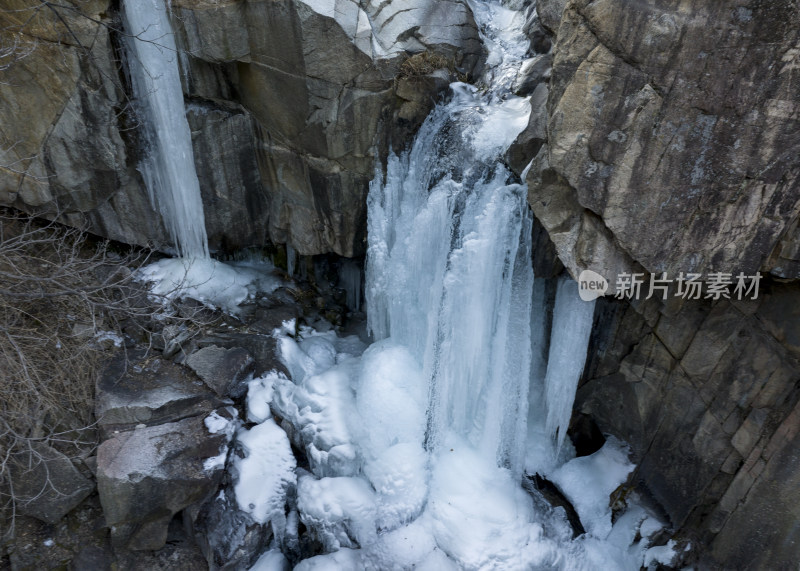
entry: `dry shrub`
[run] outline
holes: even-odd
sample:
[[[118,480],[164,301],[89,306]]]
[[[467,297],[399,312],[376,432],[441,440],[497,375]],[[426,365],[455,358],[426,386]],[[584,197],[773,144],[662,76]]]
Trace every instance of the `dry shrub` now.
[[[95,380],[102,360],[120,337],[122,327],[137,324],[145,330],[161,307],[149,299],[128,268],[145,260],[140,255],[115,253],[108,242],[93,240],[85,232],[53,223],[46,223],[0,208],[0,527],[11,535],[18,501],[25,499],[15,497],[10,475],[13,462],[24,463],[24,470],[43,460],[39,452],[41,445],[51,446],[72,458],[90,454],[96,445],[93,413]]]
[[[399,78],[412,78],[419,77],[430,74],[439,69],[445,69],[453,73],[455,67],[454,62],[441,55],[431,51],[425,51],[413,55],[406,59],[401,65],[399,71]]]

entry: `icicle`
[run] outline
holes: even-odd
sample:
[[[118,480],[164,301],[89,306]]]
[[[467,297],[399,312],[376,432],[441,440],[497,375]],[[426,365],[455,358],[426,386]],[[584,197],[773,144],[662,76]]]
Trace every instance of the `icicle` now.
[[[547,368],[547,353],[549,334],[547,319],[547,280],[543,278],[535,278],[532,297],[531,322],[531,386],[530,390],[531,404],[533,408],[544,408],[539,406],[543,395],[544,382]]]
[[[296,265],[296,253],[290,242],[287,239],[286,246],[287,272],[290,277],[294,276]]]
[[[147,157],[142,161],[141,170],[152,203],[160,209],[163,220],[180,255],[189,258],[209,258],[202,201],[194,162],[190,129],[186,119],[176,45],[164,0],[125,0],[123,4],[126,28],[129,34],[128,57],[134,92],[144,124],[144,129],[148,142]]]
[[[577,281],[564,279],[559,281],[556,293],[547,370],[544,384],[546,409],[547,410],[546,431],[555,440],[554,456],[558,454],[566,434],[570,419],[577,385],[583,372],[592,324],[594,308],[594,301],[586,302],[579,298]]]

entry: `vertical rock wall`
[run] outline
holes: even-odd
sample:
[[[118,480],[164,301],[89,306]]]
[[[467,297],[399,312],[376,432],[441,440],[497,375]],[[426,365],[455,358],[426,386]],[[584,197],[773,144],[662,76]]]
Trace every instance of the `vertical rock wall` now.
[[[289,241],[301,255],[331,252],[350,257],[364,252],[366,191],[378,158],[385,157],[390,147],[404,147],[452,76],[471,73],[483,54],[470,9],[460,0],[437,2],[422,0],[400,5],[340,0],[331,3],[245,0],[218,2],[183,0],[172,2],[173,25],[180,46],[187,106],[211,249],[229,250]],[[149,203],[136,165],[144,150],[137,133],[135,102],[131,102],[121,59],[125,42],[132,41],[122,29],[116,4],[106,0],[76,1],[58,6],[15,0],[0,9],[0,28],[8,39],[9,53],[0,55],[0,96],[5,103],[0,111],[0,203],[44,214],[124,242],[170,248],[159,215]],[[430,69],[403,71],[404,61],[418,53],[436,54],[439,64]]]
[[[648,272],[753,272],[786,264],[770,260],[771,254],[795,257],[792,237],[800,208],[800,137],[800,7],[788,0],[753,3],[684,1],[569,0],[557,25],[553,17],[560,3],[548,0],[540,4],[546,22],[556,34],[548,108],[548,143],[537,156],[529,176],[531,206],[553,238],[563,261],[575,275],[588,266],[612,279],[620,270],[641,266]],[[785,267],[780,275],[797,271]]]
[[[758,300],[603,300],[597,312],[592,357],[577,396],[576,411],[590,415],[603,430],[630,442],[638,465],[634,483],[663,506],[679,537],[691,541],[702,568],[790,568],[800,552],[797,530],[799,485],[797,447],[800,365],[798,350],[800,287],[776,278],[797,278],[797,223],[800,201],[800,7],[792,1],[730,2],[592,0],[542,0],[537,6],[542,26],[553,35],[553,71],[548,88],[546,140],[531,164],[528,177],[531,206],[552,240],[561,261],[575,277],[587,267],[607,276],[612,286],[619,272],[639,272],[677,277],[680,272],[765,273]]]

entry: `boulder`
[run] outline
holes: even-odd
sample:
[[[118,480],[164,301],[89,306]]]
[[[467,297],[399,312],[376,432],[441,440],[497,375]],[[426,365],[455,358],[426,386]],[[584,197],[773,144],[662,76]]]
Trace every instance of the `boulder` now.
[[[262,334],[255,332],[250,333],[230,332],[219,332],[212,335],[207,336],[197,341],[196,347],[201,349],[210,346],[216,346],[228,349],[237,347],[245,349],[254,358],[254,375],[259,376],[271,370],[276,370],[288,373],[281,362],[276,340],[272,335]]]
[[[240,386],[253,371],[255,366],[255,361],[248,351],[240,347],[227,349],[213,345],[202,348],[191,354],[184,363],[197,374],[207,386],[211,388],[218,395],[222,397],[227,396],[233,393],[239,394],[244,392]]]
[[[221,480],[229,443],[233,430],[220,426],[223,416],[232,419],[231,412],[221,410],[209,416],[197,416],[155,426],[145,427],[118,433],[101,444],[98,450],[98,491],[106,520],[111,529],[112,542],[117,547],[133,550],[155,550],[164,546],[169,524],[175,514],[196,503],[201,503],[217,490]]]
[[[231,490],[226,494],[222,493],[201,507],[189,527],[193,530],[195,539],[203,551],[211,569],[249,569],[264,550],[264,546],[269,544],[272,537],[272,526],[255,523],[250,516],[239,508]]]
[[[121,351],[112,359],[98,378],[96,389],[95,414],[104,436],[111,434],[116,430],[127,430],[138,424],[151,426],[192,416],[207,414],[224,403],[186,368],[154,355],[145,359],[142,351],[128,353]]]
[[[527,126],[517,137],[507,151],[505,157],[506,162],[517,175],[521,175],[531,161],[531,157],[535,157],[547,139],[547,118],[545,104],[547,100],[548,91],[546,83],[538,83],[532,92],[530,100],[531,106],[531,112]]]
[[[520,96],[526,96],[532,94],[537,86],[542,82],[550,78],[552,63],[552,54],[543,54],[530,58],[523,62],[512,88],[515,93]],[[543,102],[531,100],[532,110],[538,110],[541,106],[542,112],[546,112],[545,104],[546,102],[546,96]],[[533,153],[528,156],[533,157],[537,153]]]
[[[31,442],[29,449],[15,455],[9,463],[11,480],[13,484],[15,507],[18,513],[36,518],[53,525],[84,500],[95,488],[94,482],[83,475],[65,455],[53,448],[41,442]]]

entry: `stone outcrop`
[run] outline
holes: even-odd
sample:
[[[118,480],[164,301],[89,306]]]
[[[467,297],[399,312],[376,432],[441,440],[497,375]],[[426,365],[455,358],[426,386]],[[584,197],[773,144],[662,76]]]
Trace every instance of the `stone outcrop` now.
[[[203,381],[209,387],[218,395],[223,397],[231,394],[231,392],[242,393],[246,392],[245,388],[240,386],[253,371],[255,367],[255,361],[248,351],[240,347],[235,347],[227,349],[213,345],[209,345],[190,355],[186,360],[185,364],[197,374]]]
[[[291,243],[298,253],[307,255],[331,251],[347,257],[364,252],[365,199],[369,181],[374,177],[375,157],[384,156],[390,143],[403,145],[431,108],[430,100],[447,85],[446,72],[444,81],[395,82],[409,53],[435,51],[455,69],[472,72],[482,51],[470,10],[461,1],[393,3],[340,1],[329,3],[305,2],[300,0],[215,2],[189,0],[172,3],[180,37],[189,55],[186,59],[190,71],[186,89],[190,96],[215,101],[233,97],[255,124],[255,142],[261,186],[266,199],[259,203],[272,243]]]
[[[470,8],[461,0],[394,3],[341,0],[335,2],[239,0],[233,1],[177,0],[172,3],[173,27],[185,51],[180,55],[187,107],[211,250],[227,251],[289,242],[300,255],[334,252],[348,257],[364,253],[366,193],[378,158],[385,157],[390,147],[403,148],[452,77],[473,73],[483,54]],[[14,53],[0,60],[0,96],[5,103],[0,111],[0,203],[51,216],[119,241],[171,249],[160,216],[151,205],[137,167],[143,151],[135,105],[121,62],[126,41],[116,6],[106,0],[68,3],[43,9],[24,0],[14,0],[0,11],[0,30],[20,42]],[[440,64],[411,78],[400,69],[411,54],[435,53]]]
[[[97,381],[95,403],[95,414],[103,436],[108,436],[116,430],[127,430],[137,425],[152,426],[181,419],[189,416],[206,415],[225,404],[188,370],[172,362],[155,355],[146,358],[144,351],[136,351],[126,354],[122,353],[112,359]]]
[[[96,415],[102,438],[96,457],[97,486],[105,520],[111,529],[111,540],[116,547],[129,550],[156,550],[164,547],[170,522],[175,514],[192,506],[199,506],[219,488],[237,413],[228,401],[222,400],[202,381],[216,383],[226,373],[207,366],[209,360],[200,355],[195,361],[196,366],[208,379],[196,376],[191,369],[165,359],[158,354],[137,349],[118,353],[98,378],[96,394]],[[252,358],[243,350],[222,351],[233,369],[229,374],[236,379],[236,364],[245,369],[253,368]]]
[[[624,439],[631,445],[637,465],[633,480],[665,509],[678,537],[692,542],[704,568],[789,568],[797,558],[795,523],[800,515],[797,447],[800,429],[800,395],[795,384],[800,376],[800,331],[797,318],[800,290],[794,285],[768,284],[756,300],[683,300],[678,297],[630,304],[614,300],[601,300],[596,317],[595,334],[583,382],[576,397],[575,411],[591,416],[602,430]]]
[[[546,1],[540,7],[543,25],[556,33],[548,105],[548,142],[537,155],[528,177],[531,207],[550,234],[565,265],[574,276],[588,266],[612,281],[619,272],[640,269],[650,273],[711,272],[755,273],[758,269],[787,277],[797,277],[796,221],[800,210],[800,170],[798,166],[800,115],[800,13],[795,2],[776,0],[750,7],[734,2],[630,2],[623,0],[568,0],[558,23],[554,17],[562,2]]]
[[[612,283],[622,271],[649,274],[692,272],[769,273],[778,278],[798,279],[800,191],[800,89],[800,14],[796,3],[780,0],[760,4],[605,0],[541,0],[537,5],[540,26],[552,35],[552,65],[546,109],[546,135],[528,170],[529,202],[562,262],[573,276],[592,268]],[[800,364],[797,322],[800,288],[766,278],[757,300],[600,300],[588,364],[576,400],[576,412],[590,416],[602,430],[630,442],[638,466],[632,483],[664,508],[678,538],[692,543],[694,562],[705,568],[789,568],[797,560],[797,447]],[[534,40],[540,28],[532,21],[529,34]]]
[[[69,2],[43,9],[42,5],[21,0],[11,0],[0,9],[0,24],[4,37],[3,46],[14,46],[11,51],[0,56],[0,125],[0,203],[51,216],[60,214],[64,221],[123,242],[145,244],[150,241],[164,244],[166,234],[158,216],[154,215],[136,168],[136,150],[127,140],[134,120],[120,78],[107,12],[111,6],[109,1]]]

